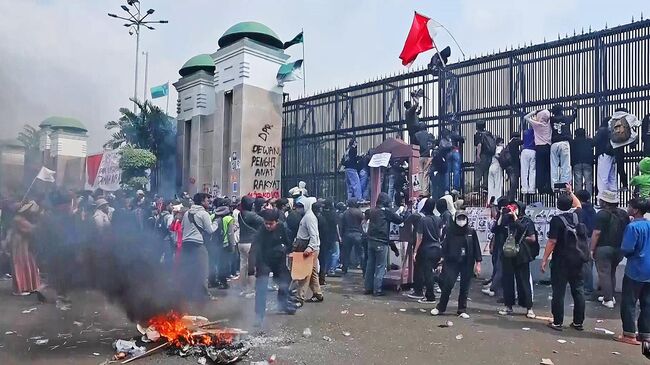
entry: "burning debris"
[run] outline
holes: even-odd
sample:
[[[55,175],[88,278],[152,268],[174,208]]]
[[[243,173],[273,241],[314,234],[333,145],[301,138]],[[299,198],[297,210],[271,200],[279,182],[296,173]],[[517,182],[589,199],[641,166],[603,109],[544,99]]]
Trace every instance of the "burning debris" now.
[[[150,355],[158,351],[167,348],[167,355],[174,355],[183,357],[192,356],[198,358],[210,359],[213,364],[232,364],[237,362],[250,351],[250,345],[241,339],[248,332],[234,328],[223,328],[219,326],[220,321],[211,322],[207,318],[198,316],[183,316],[174,312],[153,317],[148,322],[148,327],[138,326],[138,331],[143,335],[142,342],[163,342],[159,345],[147,351],[143,351],[135,342],[118,340],[120,346],[116,346],[118,353],[114,358],[120,361],[128,356],[133,356],[122,362],[124,364]]]

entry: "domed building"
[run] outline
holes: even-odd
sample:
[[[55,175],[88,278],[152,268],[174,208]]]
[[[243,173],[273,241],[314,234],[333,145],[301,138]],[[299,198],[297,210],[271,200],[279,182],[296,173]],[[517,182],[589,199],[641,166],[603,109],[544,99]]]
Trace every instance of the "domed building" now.
[[[201,191],[221,195],[239,197],[247,194],[267,196],[280,195],[280,160],[282,117],[282,88],[276,80],[277,71],[290,57],[284,53],[283,43],[278,35],[266,25],[256,22],[248,21],[235,24],[226,30],[217,42],[219,49],[211,54],[200,54],[190,58],[179,70],[180,78],[174,85],[178,93],[177,108],[178,117],[177,152],[178,159],[177,188],[192,193]]]
[[[84,187],[85,171],[85,159],[87,155],[87,128],[78,120],[70,117],[52,116],[42,121],[39,125],[41,130],[40,143],[40,149],[42,156],[43,166],[56,171],[56,184],[59,186],[65,186],[74,189],[80,189]]]

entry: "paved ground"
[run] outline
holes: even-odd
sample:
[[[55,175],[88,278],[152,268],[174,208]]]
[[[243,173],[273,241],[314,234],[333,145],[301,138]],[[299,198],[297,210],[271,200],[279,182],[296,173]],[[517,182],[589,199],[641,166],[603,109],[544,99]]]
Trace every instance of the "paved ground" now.
[[[595,326],[620,332],[618,308],[611,310],[589,303],[587,309],[586,332],[580,333],[569,329],[559,333],[546,328],[543,320],[529,321],[521,314],[509,318],[496,315],[494,300],[480,294],[477,283],[471,291],[470,320],[464,320],[452,315],[433,318],[428,313],[430,307],[415,303],[394,292],[381,299],[360,295],[360,277],[356,274],[343,279],[331,279],[325,293],[326,301],[321,304],[309,304],[294,316],[271,314],[264,333],[256,333],[251,337],[256,345],[243,364],[266,359],[275,353],[280,364],[539,364],[542,358],[550,358],[555,365],[634,364],[645,364],[650,362],[640,355],[640,348],[613,342],[610,336],[594,331]],[[21,364],[101,364],[112,356],[111,342],[119,338],[127,339],[137,334],[134,325],[128,322],[120,309],[112,305],[97,293],[78,293],[72,297],[73,305],[70,311],[60,311],[53,305],[38,305],[34,297],[14,297],[10,295],[10,282],[0,282],[0,365]],[[248,328],[252,322],[253,302],[238,298],[234,290],[218,293],[223,299],[211,305],[203,314],[214,320],[228,317],[230,326]],[[133,364],[197,364],[196,359],[172,357],[160,353]],[[536,313],[543,316],[549,316],[549,288],[537,285],[535,289]],[[50,340],[46,345],[35,345],[37,335]],[[450,328],[437,327],[449,319],[455,324]],[[312,335],[308,339],[302,336],[304,328],[310,328]],[[455,313],[455,302],[450,302],[450,313]],[[27,315],[21,311],[37,308]]]

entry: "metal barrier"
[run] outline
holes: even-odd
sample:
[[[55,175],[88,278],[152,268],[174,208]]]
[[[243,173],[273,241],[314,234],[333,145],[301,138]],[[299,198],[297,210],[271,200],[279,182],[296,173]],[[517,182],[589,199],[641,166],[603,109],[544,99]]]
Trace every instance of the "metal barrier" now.
[[[403,104],[410,92],[422,88],[425,96],[421,120],[427,122],[435,136],[439,126],[455,118],[461,122],[461,134],[467,139],[462,150],[464,192],[472,191],[475,123],[480,120],[487,121],[487,129],[507,141],[513,131],[520,131],[523,117],[530,110],[548,108],[557,103],[567,107],[576,102],[579,114],[573,128],[585,128],[588,136],[593,136],[600,121],[612,113],[616,107],[624,106],[641,119],[650,109],[650,20],[642,20],[614,28],[567,37],[551,42],[506,51],[449,65],[438,75],[434,76],[428,70],[422,69],[284,103],[282,187],[287,190],[303,179],[312,195],[345,200],[345,174],[339,170],[339,162],[351,136],[357,136],[360,154],[379,144],[387,137],[396,136],[407,139]],[[640,140],[635,146],[626,147],[625,169],[630,179],[641,156]],[[538,200],[550,205],[554,203],[552,196],[538,196]],[[627,192],[621,196],[622,202],[630,198]]]

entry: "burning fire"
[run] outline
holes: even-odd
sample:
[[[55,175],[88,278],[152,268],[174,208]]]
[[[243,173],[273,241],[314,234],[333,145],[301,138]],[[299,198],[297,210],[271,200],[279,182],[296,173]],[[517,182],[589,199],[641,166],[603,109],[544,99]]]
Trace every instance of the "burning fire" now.
[[[174,347],[181,348],[187,345],[193,346],[198,345],[213,346],[222,347],[231,345],[235,339],[237,332],[229,329],[215,329],[211,323],[206,320],[197,320],[198,317],[184,316],[174,312],[156,316],[149,320],[149,326],[157,331],[161,336],[166,338]]]

